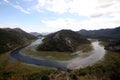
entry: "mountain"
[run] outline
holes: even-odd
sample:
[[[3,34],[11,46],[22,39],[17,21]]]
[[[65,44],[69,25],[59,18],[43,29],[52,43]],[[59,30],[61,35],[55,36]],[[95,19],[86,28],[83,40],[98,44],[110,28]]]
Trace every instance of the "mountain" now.
[[[29,34],[22,30],[18,28],[11,29],[9,28],[0,28],[0,53],[2,53],[10,50],[18,46],[21,46],[28,43],[28,41],[36,38],[36,37],[30,34]]]
[[[35,32],[31,32],[29,33],[39,38],[44,37],[47,35],[47,34]]]
[[[41,34],[37,32],[36,32],[31,32],[29,33],[35,36],[37,36]]]
[[[87,38],[92,38],[103,39],[107,39],[116,40],[120,40],[120,27],[116,27],[118,28],[109,29],[105,29],[95,30],[83,30],[77,31],[84,36],[89,37]]]
[[[39,45],[37,50],[42,51],[52,51],[67,52],[72,52],[76,51],[77,47],[81,44],[90,43],[90,41],[89,41],[84,37],[80,34],[76,32],[69,30],[61,30],[59,31],[48,35],[43,39],[43,43]]]

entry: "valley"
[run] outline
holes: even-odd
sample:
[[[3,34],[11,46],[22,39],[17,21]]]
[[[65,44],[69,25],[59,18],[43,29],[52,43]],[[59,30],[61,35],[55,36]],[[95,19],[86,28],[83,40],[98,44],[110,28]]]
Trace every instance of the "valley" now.
[[[37,40],[29,45],[29,46],[23,49],[21,54],[23,55],[27,55],[25,56],[29,55],[29,56],[34,58],[46,60],[46,59],[49,60],[53,60],[57,62],[59,62],[64,65],[66,65],[63,67],[67,67],[64,69],[73,69],[78,68],[78,69],[82,67],[88,66],[93,64],[104,57],[105,51],[103,46],[99,45],[99,42],[97,41],[92,42],[93,50],[86,52],[78,51],[73,53],[57,52],[42,52],[44,53],[36,51],[36,49],[32,49],[36,47],[33,47],[38,45],[39,44],[35,44],[39,42],[40,45],[41,40],[39,39]],[[60,55],[60,58],[62,55],[63,59],[59,58]],[[47,64],[49,63],[45,63],[43,64]],[[20,52],[19,50],[18,54]],[[101,52],[101,54],[98,53]],[[51,64],[50,61],[49,64]],[[53,66],[55,66],[54,64]],[[63,61],[60,61],[61,60]]]
[[[118,45],[119,40],[116,39],[116,41],[108,42],[110,41],[103,39],[105,40],[93,39],[88,37],[90,42],[84,44],[80,44],[77,48],[75,47],[76,50],[66,52],[52,51],[41,51],[37,50],[37,49],[41,43],[42,44],[44,38],[36,39],[37,38],[34,37],[29,40],[26,39],[25,42],[27,42],[27,44],[25,43],[20,46],[12,47],[15,48],[8,51],[10,52],[5,52],[0,55],[0,61],[1,59],[0,66],[0,79],[3,80],[22,80],[55,80],[57,77],[57,80],[68,80],[66,79],[73,80],[119,80],[120,76],[119,77],[120,65],[120,61],[119,48],[115,48],[117,51],[106,49],[106,47],[109,47]],[[68,42],[65,42],[68,44],[64,45],[65,46],[69,46]],[[70,39],[74,41],[74,40],[69,37]],[[70,50],[74,47],[73,45]],[[65,50],[65,48],[61,49],[64,50]],[[6,39],[8,38],[4,38],[4,40]],[[21,38],[23,35],[22,33]],[[26,36],[23,37],[26,38]],[[84,40],[86,40],[85,37]],[[23,40],[21,39],[20,39],[21,41]],[[32,42],[32,43],[29,42],[33,41]],[[16,45],[15,42],[14,45]]]
[[[120,80],[120,0],[0,0],[0,80]]]

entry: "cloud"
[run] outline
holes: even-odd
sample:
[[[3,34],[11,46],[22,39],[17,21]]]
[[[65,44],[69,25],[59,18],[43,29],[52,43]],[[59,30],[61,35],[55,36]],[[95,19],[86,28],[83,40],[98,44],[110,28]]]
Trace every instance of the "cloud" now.
[[[0,28],[20,28],[28,32],[41,32],[39,33],[46,32],[53,32],[59,29],[53,28],[49,27],[51,28],[47,28],[43,27],[45,28],[38,26],[40,25],[33,25],[27,24],[29,25],[24,25],[24,26],[19,24],[13,23],[0,23]]]
[[[118,0],[113,0],[107,1],[109,0],[103,0],[105,1],[101,0],[102,1],[99,0],[99,5],[96,9],[100,10],[97,12],[104,14],[100,16],[112,16],[116,17],[116,16],[120,15],[120,8],[119,10],[120,5],[120,1]]]
[[[27,8],[22,5],[14,4],[9,1],[11,0],[4,0],[4,2],[8,3],[15,8],[27,14],[29,14],[33,11],[38,11],[39,13],[43,12],[44,13],[49,13],[50,11],[50,16],[53,17],[55,17],[54,20],[50,20],[50,19],[47,15],[44,19],[48,18],[46,19],[48,20],[41,20],[42,23],[51,28],[58,29],[71,29],[75,30],[84,29],[97,29],[111,27],[116,27],[120,25],[120,0],[34,0],[34,3],[32,6],[32,8],[29,7],[32,5],[27,6]],[[33,2],[33,0],[21,0],[24,1],[24,4],[29,4],[27,3]],[[77,18],[77,19],[73,17],[71,19],[69,16],[73,16],[74,15],[79,17]],[[87,18],[83,20],[81,18],[79,22],[79,18],[82,16],[83,18],[83,16]],[[56,13],[55,16],[52,16],[51,16],[51,12]],[[66,17],[65,15],[69,14]],[[64,15],[65,17],[63,18]]]
[[[68,3],[64,0],[38,0],[38,2],[36,6],[36,10],[40,11],[45,10],[46,10],[58,13],[62,14],[66,12],[67,12],[68,7]]]
[[[31,13],[28,11],[30,9],[25,10],[27,9],[25,9],[21,6],[17,4],[15,4],[11,2],[8,0],[4,0],[4,2],[8,4],[17,9],[24,13],[29,14]]]
[[[34,3],[33,5],[29,5],[27,8],[25,8],[22,6],[15,4],[11,3],[10,0],[4,0],[4,2],[11,4],[13,7],[27,14],[30,14],[30,11],[34,11],[36,10],[40,12],[44,12],[49,11],[60,14],[64,14],[67,13],[72,14],[76,14],[80,16],[85,16],[89,18],[93,17],[93,18],[105,16],[113,16],[120,15],[120,8],[119,10],[120,4],[120,0],[35,0],[37,1],[29,0],[21,0],[25,3],[22,4],[28,5],[26,4]],[[31,8],[30,6],[31,6],[33,7]],[[28,8],[30,9],[27,9]]]
[[[89,20],[80,21],[80,22],[77,20],[69,18],[61,18],[54,20],[44,20],[42,21],[44,25],[45,23],[45,25],[53,28],[64,29],[71,29],[77,31],[81,29],[88,29],[86,30],[97,29],[106,28],[110,27],[108,28],[112,28],[116,27],[120,25],[120,22],[119,18],[114,18],[108,17],[110,18],[99,17],[101,18],[92,18]]]
[[[44,11],[45,10],[50,11],[61,14],[68,13],[74,14],[78,14],[79,16],[96,17],[94,16],[92,15],[98,15],[100,16],[95,16],[98,17],[104,16],[109,14],[110,15],[117,14],[115,13],[119,14],[120,12],[120,8],[119,10],[120,5],[120,1],[118,0],[38,0],[37,4],[36,5],[36,10],[40,11]],[[103,15],[100,15],[101,13]]]
[[[75,13],[81,16],[88,16],[93,13],[95,12],[95,7],[96,9],[97,4],[96,0],[38,0],[38,5],[37,3],[36,8],[38,11],[45,10],[51,11],[57,13],[63,14],[67,12],[73,14]]]
[[[117,22],[120,22],[120,20],[116,18],[112,17],[113,18],[109,17],[109,18],[102,17],[98,18],[93,18],[89,20],[87,20],[80,22],[81,27],[83,27],[85,29],[91,30],[92,29],[96,29],[107,28],[111,28],[118,27],[120,24],[120,23]]]
[[[27,10],[26,10],[22,7],[18,5],[12,4],[11,4],[13,7],[21,11],[22,12],[27,13],[25,14],[29,14],[31,13]]]
[[[9,0],[3,0],[4,2],[9,3]]]
[[[63,18],[65,19],[61,18],[59,18],[55,20],[50,21],[52,20],[43,20],[42,23],[49,27],[60,29],[70,29],[77,30],[80,25],[79,24],[76,20],[68,18]]]
[[[61,14],[65,15],[63,14],[67,13],[68,15],[68,13],[72,15],[72,14],[76,14],[79,16],[77,17],[82,16],[88,17],[87,18],[87,19],[83,21],[80,21],[74,18],[60,18],[53,20],[42,20],[42,23],[46,25],[47,26],[56,28],[61,29],[71,29],[75,30],[82,29],[92,29],[109,28],[107,27],[111,28],[116,27],[120,25],[120,0],[67,0],[69,1],[63,0],[38,0],[37,9],[42,11],[46,10]]]
[[[33,0],[22,0],[25,2],[31,2],[35,0]]]

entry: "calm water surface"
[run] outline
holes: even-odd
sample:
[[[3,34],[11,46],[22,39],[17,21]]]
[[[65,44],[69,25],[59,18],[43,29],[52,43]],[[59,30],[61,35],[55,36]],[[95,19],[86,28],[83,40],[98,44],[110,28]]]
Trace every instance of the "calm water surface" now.
[[[30,64],[34,64],[39,66],[43,66],[52,67],[59,69],[76,69],[85,67],[91,65],[95,63],[104,57],[105,52],[104,47],[99,44],[99,41],[95,41],[90,45],[92,45],[94,49],[92,51],[85,53],[86,54],[90,54],[90,55],[83,58],[84,57],[79,56],[75,58],[68,61],[57,61],[44,59],[40,59],[32,57],[29,56],[22,53],[21,53],[20,49],[17,50],[12,52],[11,55],[12,57],[18,60],[20,60],[26,63]],[[35,46],[41,43],[42,41],[42,39],[37,39],[37,40],[33,42],[28,46]],[[83,54],[84,56],[84,53],[82,53]]]

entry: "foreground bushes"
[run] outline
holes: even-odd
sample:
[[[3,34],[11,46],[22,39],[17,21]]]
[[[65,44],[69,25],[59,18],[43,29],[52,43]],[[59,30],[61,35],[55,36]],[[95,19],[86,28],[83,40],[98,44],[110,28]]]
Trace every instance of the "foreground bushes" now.
[[[107,51],[105,56],[104,59],[95,64],[96,65],[91,66],[81,69],[74,70],[60,71],[52,69],[47,68],[39,67],[24,65],[22,62],[18,61],[13,61],[11,62],[10,58],[9,60],[9,56],[8,54],[4,54],[0,55],[0,80],[120,80],[120,54],[118,53]]]

